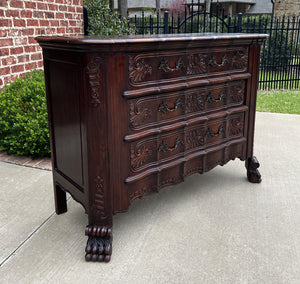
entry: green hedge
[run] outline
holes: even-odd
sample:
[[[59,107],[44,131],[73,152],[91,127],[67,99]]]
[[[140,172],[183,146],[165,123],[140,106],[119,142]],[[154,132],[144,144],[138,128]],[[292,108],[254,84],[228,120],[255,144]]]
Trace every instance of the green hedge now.
[[[7,151],[8,154],[13,154],[29,156],[33,158],[39,157],[50,156],[49,136],[45,88],[43,72],[35,70],[26,74],[22,79],[18,79],[14,82],[4,88],[4,92],[0,93],[0,149]]]

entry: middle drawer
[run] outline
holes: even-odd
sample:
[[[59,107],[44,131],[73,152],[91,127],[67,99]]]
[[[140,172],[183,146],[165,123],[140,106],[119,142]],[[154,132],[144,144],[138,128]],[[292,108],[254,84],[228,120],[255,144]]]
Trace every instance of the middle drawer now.
[[[175,121],[185,117],[185,119],[195,115],[204,114],[221,110],[236,106],[243,105],[245,100],[245,91],[246,80],[239,80],[226,83],[209,86],[205,86],[192,89],[179,91],[167,94],[156,95],[133,99],[128,100],[129,116],[128,120],[129,126],[129,130],[139,130],[147,127]]]

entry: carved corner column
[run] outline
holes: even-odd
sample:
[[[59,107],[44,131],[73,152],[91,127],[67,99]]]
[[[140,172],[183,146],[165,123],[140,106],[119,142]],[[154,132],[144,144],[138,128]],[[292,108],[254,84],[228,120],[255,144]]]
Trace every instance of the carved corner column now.
[[[108,143],[107,128],[108,115],[107,104],[107,99],[105,95],[106,84],[105,82],[104,61],[103,57],[96,54],[90,54],[86,56],[85,63],[86,61],[85,76],[88,81],[86,85],[87,89],[85,93],[85,117],[87,117],[86,123],[86,148],[88,160],[86,174],[88,182],[88,217],[89,223],[86,227],[85,234],[88,238],[85,251],[85,259],[88,261],[110,261],[112,250],[112,221],[113,205],[112,192],[109,183]]]

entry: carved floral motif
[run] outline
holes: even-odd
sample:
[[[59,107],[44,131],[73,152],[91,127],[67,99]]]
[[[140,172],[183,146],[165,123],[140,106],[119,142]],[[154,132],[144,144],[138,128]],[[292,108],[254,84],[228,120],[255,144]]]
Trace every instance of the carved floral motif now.
[[[196,129],[192,129],[186,132],[185,142],[186,148],[186,150],[192,149],[204,145],[204,140],[205,132],[202,130],[204,129],[194,128]]]
[[[86,68],[89,79],[89,84],[92,92],[91,95],[91,103],[93,107],[98,107],[101,103],[100,99],[101,83],[101,71],[100,67],[102,63],[102,59],[98,57],[94,58],[92,58],[92,59],[88,64]]]
[[[244,117],[241,116],[230,119],[229,124],[229,135],[232,136],[241,135],[243,133],[244,123],[243,118]]]
[[[239,69],[243,69],[247,67],[248,63],[248,54],[247,49],[243,50],[237,50],[234,55],[232,61],[233,67]]]
[[[243,102],[244,98],[244,81],[236,83],[230,87],[230,97],[232,102],[237,103]]]
[[[206,59],[205,61],[206,57],[205,55],[197,54],[193,54],[188,56],[188,62],[187,71],[187,75],[193,75],[202,74],[206,72],[207,70]]]
[[[144,62],[144,59],[142,59],[137,56],[133,58],[131,55],[129,58],[129,78],[132,83],[138,83],[142,81],[147,74],[152,74],[152,67]]]
[[[186,112],[188,113],[195,112],[199,111],[204,110],[204,105],[203,94],[199,93],[191,93],[193,94],[188,94],[186,98]]]

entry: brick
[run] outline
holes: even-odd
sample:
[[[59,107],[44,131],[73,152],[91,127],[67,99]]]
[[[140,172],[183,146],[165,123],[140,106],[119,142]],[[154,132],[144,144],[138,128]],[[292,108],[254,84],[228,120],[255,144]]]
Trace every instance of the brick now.
[[[29,55],[26,54],[25,56],[24,54],[22,55],[17,56],[18,63],[22,63],[30,61],[29,60]]]
[[[64,26],[67,27],[68,25],[68,21],[62,20],[60,22],[60,26]]]
[[[65,19],[72,19],[73,18],[73,14],[71,13],[65,13],[64,17],[65,15]]]
[[[51,11],[57,11],[58,9],[58,5],[52,4],[48,4],[48,10]]]
[[[46,34],[49,35],[50,34],[54,34],[55,32],[55,28],[47,28],[46,30]]]
[[[54,18],[54,13],[52,12],[45,12],[45,18]]]
[[[26,45],[28,42],[27,37],[22,37],[24,38],[20,37],[19,38],[15,38],[14,41],[16,46],[21,45]]]
[[[57,20],[50,20],[49,23],[50,21],[50,26],[55,27],[59,26],[59,21]]]
[[[45,29],[41,28],[37,28],[35,31],[35,35],[44,35],[45,33]]]
[[[72,20],[70,20],[69,23],[69,25],[73,26],[77,26],[77,25],[76,21]]]
[[[76,7],[76,12],[79,13],[83,13],[83,8],[81,5],[80,7]]]
[[[10,3],[10,7],[17,8],[23,8],[23,1],[17,0],[11,0]]]
[[[17,37],[21,36],[21,29],[17,28],[18,29],[9,29],[7,32],[7,36],[10,37]]]
[[[0,75],[5,75],[10,74],[10,67],[0,67]]]
[[[0,9],[0,17],[4,17],[4,10]],[[0,0],[0,1],[1,1],[2,0]],[[0,7],[1,7],[1,6],[0,5]]]
[[[64,19],[64,13],[57,12],[56,15],[56,19]]]
[[[67,11],[67,6],[63,5],[59,5],[59,11]]]
[[[12,66],[12,72],[15,73],[16,73],[24,71],[24,64],[20,64],[22,65],[18,65]]]
[[[14,21],[13,22],[15,27],[25,27],[26,25],[26,24],[25,20],[21,19],[14,19]]]
[[[5,56],[9,55],[10,51],[10,49],[8,48],[0,48],[0,56]]]
[[[73,6],[68,6],[67,8],[69,9],[66,11],[73,13],[77,12],[76,11],[76,8]]]
[[[7,37],[7,30],[1,29],[0,32],[0,37]]]
[[[55,3],[59,3],[60,4],[64,3],[64,0],[55,0]]]
[[[34,53],[36,54],[31,54],[30,59],[30,60],[35,61],[43,59],[42,58],[42,57],[41,53]]]
[[[18,47],[15,47],[10,49],[10,54],[12,55],[16,54],[20,54],[24,52],[22,51],[24,51],[22,46]]]
[[[0,19],[0,27],[11,27],[12,26],[12,22],[11,19]]]
[[[42,68],[43,66],[43,61],[41,60],[42,61],[38,61],[38,68]]]
[[[36,39],[35,41],[34,37],[28,37],[28,44],[37,44]]]
[[[5,14],[7,18],[8,17],[19,17],[20,15],[19,10],[6,10]]]
[[[4,39],[0,39],[0,45],[1,47],[6,46],[12,46],[13,44],[13,40],[10,38],[6,38]]]
[[[26,10],[22,10],[21,13],[21,18],[32,18],[32,11]]]
[[[44,12],[40,11],[33,11],[33,17],[36,18],[44,18]]]
[[[43,3],[37,3],[37,9],[42,10],[48,10],[47,4]]]
[[[33,62],[25,64],[25,69],[27,70],[31,70],[37,68],[37,63],[36,62]]]
[[[16,64],[16,58],[13,56],[8,56],[10,57],[6,57],[2,58],[2,65],[5,66]]]
[[[8,5],[7,6],[8,2],[7,0],[0,0],[0,7],[2,7],[6,8]]]
[[[24,51],[28,53],[31,52],[36,52],[36,46],[32,45],[28,45],[30,46],[24,46]]]
[[[59,27],[61,28],[57,28],[57,33],[60,34],[64,34],[66,32],[65,28]]]
[[[49,20],[40,20],[40,26],[50,26],[50,24]]]
[[[28,19],[27,22],[27,26],[32,26],[36,27],[40,25],[39,24],[38,20],[32,19]]]
[[[30,9],[36,9],[36,3],[31,1],[25,1],[25,8]]]
[[[23,36],[34,35],[34,28],[27,28],[22,30],[22,34]]]

